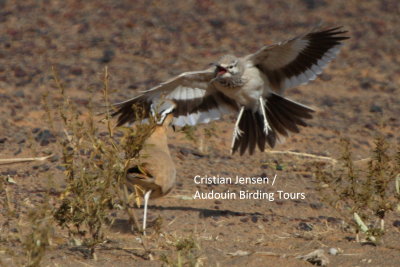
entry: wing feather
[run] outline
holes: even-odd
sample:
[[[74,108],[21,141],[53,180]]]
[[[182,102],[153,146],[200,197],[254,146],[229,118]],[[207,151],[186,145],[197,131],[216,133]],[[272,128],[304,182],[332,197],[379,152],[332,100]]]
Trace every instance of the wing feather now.
[[[128,123],[133,123],[138,120],[142,120],[148,118],[151,113],[151,108],[158,105],[153,104],[163,100],[168,101],[172,101],[174,118],[172,124],[177,126],[192,125],[207,122],[221,118],[225,114],[236,111],[235,102],[220,93],[209,83],[214,77],[214,70],[211,68],[203,71],[185,72],[144,92],[133,98],[123,102],[115,104],[117,110],[111,115],[118,116],[118,126]]]
[[[315,79],[317,75],[321,73],[323,68],[327,66],[328,63],[334,59],[339,52],[342,45],[342,41],[350,38],[344,35],[347,31],[340,30],[341,26],[324,30],[314,31],[301,35],[289,40],[273,45],[265,46],[255,53],[248,55],[245,59],[260,69],[267,77],[274,91],[281,93],[286,89],[307,83],[311,80]]]

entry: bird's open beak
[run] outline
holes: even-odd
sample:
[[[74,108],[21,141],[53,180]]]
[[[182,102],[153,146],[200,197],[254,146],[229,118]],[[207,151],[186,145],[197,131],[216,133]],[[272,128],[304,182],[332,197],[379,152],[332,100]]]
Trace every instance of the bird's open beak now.
[[[220,76],[226,73],[227,71],[227,69],[219,65],[216,65],[216,68],[217,76]]]

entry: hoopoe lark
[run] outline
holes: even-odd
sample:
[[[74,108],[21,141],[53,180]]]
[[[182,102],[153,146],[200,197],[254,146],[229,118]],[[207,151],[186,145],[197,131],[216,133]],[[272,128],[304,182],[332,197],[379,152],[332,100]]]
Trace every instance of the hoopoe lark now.
[[[200,71],[185,72],[144,92],[137,96],[124,102],[116,104],[117,110],[113,115],[118,115],[118,125],[134,121],[135,117],[133,105],[140,106],[142,110],[148,111],[153,103],[161,98],[175,100],[176,106],[173,111],[174,118],[172,124],[176,126],[193,125],[219,119],[225,114],[238,113],[233,133],[231,153],[239,150],[241,155],[248,149],[250,155],[254,153],[256,146],[264,152],[266,142],[273,148],[280,136],[288,136],[289,132],[299,133],[299,126],[307,126],[304,120],[312,118],[313,109],[282,96],[284,90],[304,84],[316,78],[327,64],[335,58],[342,45],[342,41],[350,38],[344,35],[348,31],[343,31],[337,27],[323,30],[315,30],[286,41],[263,47],[255,53],[240,57],[232,55],[226,55],[222,57],[208,69]]]
[[[133,161],[127,172],[126,185],[130,192],[135,191],[135,185],[144,192],[144,205],[143,228],[144,232],[146,228],[147,214],[147,209],[149,198],[156,198],[161,197],[169,193],[175,185],[176,177],[176,172],[175,165],[171,157],[168,146],[167,137],[167,129],[173,118],[173,116],[168,109],[162,111],[161,116],[154,130],[145,142],[142,149],[139,153],[138,161]],[[172,101],[167,101],[168,105],[174,105]]]

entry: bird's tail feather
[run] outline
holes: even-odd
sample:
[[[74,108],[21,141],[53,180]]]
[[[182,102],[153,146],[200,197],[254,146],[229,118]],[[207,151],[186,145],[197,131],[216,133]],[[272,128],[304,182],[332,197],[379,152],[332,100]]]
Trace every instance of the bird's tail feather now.
[[[245,109],[238,125],[241,134],[236,137],[232,149],[232,154],[239,150],[241,156],[248,149],[250,155],[254,153],[256,146],[262,151],[264,151],[266,142],[272,149],[279,139],[279,135],[284,136],[288,136],[290,131],[297,133],[300,131],[298,126],[307,126],[304,120],[312,118],[312,114],[314,110],[306,106],[273,93],[265,99],[265,111],[268,123],[271,129],[266,134],[264,130],[264,121],[262,113],[261,111],[254,112],[250,109]]]
[[[303,120],[312,118],[312,114],[314,110],[304,105],[286,98],[274,93],[272,93],[266,98],[265,103],[266,116],[271,127],[278,135],[288,136],[289,132],[293,132],[297,133],[300,131],[298,126],[307,126],[307,123]]]

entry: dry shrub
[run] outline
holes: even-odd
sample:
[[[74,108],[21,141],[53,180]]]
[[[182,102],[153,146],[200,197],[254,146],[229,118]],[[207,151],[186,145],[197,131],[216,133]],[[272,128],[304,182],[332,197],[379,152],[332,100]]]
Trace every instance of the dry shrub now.
[[[167,235],[166,238],[167,245],[169,249],[170,253],[169,255],[165,254],[161,254],[160,260],[164,262],[168,266],[178,267],[187,266],[193,267],[198,266],[202,266],[202,258],[200,257],[199,250],[200,248],[198,243],[193,236],[185,237],[178,237],[170,235]]]
[[[63,86],[55,73],[54,77],[63,99],[58,108],[63,127],[64,137],[59,142],[62,153],[62,159],[65,170],[67,187],[61,196],[61,203],[54,213],[54,217],[60,226],[68,229],[69,234],[76,245],[82,244],[90,250],[90,254],[94,256],[95,246],[105,240],[104,227],[113,222],[110,213],[115,207],[129,209],[129,198],[126,193],[125,179],[129,161],[137,156],[142,147],[144,142],[150,134],[154,127],[154,123],[140,124],[136,128],[119,127],[115,133],[110,120],[110,108],[108,100],[108,74],[106,69],[104,76],[104,99],[106,112],[103,120],[99,121],[95,119],[91,107],[86,118],[81,117],[76,106],[74,106],[66,95]],[[137,223],[137,221],[130,211],[131,218]]]
[[[363,167],[356,167],[366,160],[355,162],[352,157],[352,153],[350,147],[350,141],[346,139],[342,139],[342,146],[343,148],[340,166],[333,165],[329,167],[318,165],[316,172],[316,178],[319,182],[318,189],[324,200],[339,211],[344,219],[358,231],[360,230],[364,231],[360,221],[350,219],[357,213],[367,225],[373,225],[365,231],[370,240],[375,240],[375,238],[384,234],[384,219],[388,212],[393,211],[400,201],[400,196],[396,191],[395,185],[396,181],[396,177],[400,172],[400,146],[395,154],[389,154],[389,145],[382,136],[375,139],[375,147],[372,152],[372,156],[367,161],[367,165]]]

